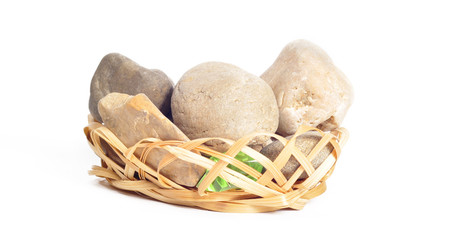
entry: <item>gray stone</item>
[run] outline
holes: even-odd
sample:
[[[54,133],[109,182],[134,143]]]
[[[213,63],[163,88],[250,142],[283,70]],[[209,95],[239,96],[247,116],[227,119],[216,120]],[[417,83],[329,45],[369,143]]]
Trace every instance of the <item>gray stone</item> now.
[[[353,90],[351,85],[346,77],[333,63],[329,56],[320,48],[314,44],[304,40],[297,40],[288,44],[282,51],[271,67],[264,73],[260,76],[271,86],[275,94],[280,113],[280,118],[278,130],[279,134],[286,136],[294,134],[300,125],[307,125],[320,128],[325,131],[328,131],[339,127],[353,100]]]
[[[102,149],[108,157],[120,166],[123,167],[125,167],[125,163],[123,161],[117,154],[115,151],[105,140],[101,139],[100,140],[100,145]]]
[[[321,139],[321,135],[314,131],[310,131],[303,134],[297,137],[296,141],[295,146],[303,152],[305,156],[309,156],[308,155]],[[264,147],[261,151],[263,155],[274,161],[280,153],[285,146],[279,141],[277,140]],[[328,143],[315,157],[311,162],[314,168],[318,168],[321,164],[329,155],[333,150],[332,144]],[[281,171],[288,180],[291,177],[300,165],[294,156],[291,156]],[[308,177],[307,173],[304,171],[298,179],[304,179]],[[288,140],[293,136],[288,136],[287,138]]]
[[[173,88],[173,83],[162,71],[154,69],[146,69],[123,55],[116,53],[112,53],[105,56],[101,61],[92,79],[90,91],[89,108],[91,115],[98,121],[102,121],[97,108],[99,100],[108,94],[114,92],[125,93],[131,95],[135,95],[140,93],[144,93],[160,110],[166,116],[170,111],[170,100]]]
[[[172,140],[189,141],[188,137],[183,133],[170,121],[160,111],[144,94],[139,94],[134,97],[126,94],[116,93],[110,93],[99,101],[98,108],[105,125],[110,130],[129,148],[144,138],[158,138],[162,140]],[[206,170],[199,166],[177,159],[162,169],[160,173],[179,184],[190,187],[195,186]],[[155,170],[162,159],[168,152],[162,149],[152,149],[145,162]],[[134,153],[138,158],[142,151],[138,150]],[[112,155],[112,152],[107,151],[107,153]]]
[[[235,140],[254,132],[267,132],[274,133],[278,125],[278,110],[273,91],[268,84],[261,79],[233,65],[219,62],[208,62],[196,66],[185,73],[177,84],[172,96],[171,105],[174,122],[190,139],[209,137],[220,137]],[[253,140],[251,144],[263,144],[270,138],[262,136]],[[220,150],[216,145],[216,150]]]

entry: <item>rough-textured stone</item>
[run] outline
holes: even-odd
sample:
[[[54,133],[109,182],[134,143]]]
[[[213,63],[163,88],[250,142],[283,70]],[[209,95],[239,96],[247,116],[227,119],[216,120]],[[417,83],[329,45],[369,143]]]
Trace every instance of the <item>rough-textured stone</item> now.
[[[100,145],[102,149],[108,157],[120,166],[123,167],[125,167],[125,163],[122,160],[117,154],[115,151],[105,140],[101,139],[100,140]]]
[[[316,145],[321,139],[321,135],[316,132],[312,131],[301,135],[297,137],[295,145],[297,147],[307,156]],[[274,161],[280,153],[284,147],[284,146],[280,141],[276,140],[262,149],[261,153],[270,159]],[[333,146],[328,143],[317,155],[312,161],[312,164],[315,169],[319,167],[324,160],[329,156],[333,150]],[[291,156],[289,160],[281,170],[281,171],[288,180],[298,168],[300,165],[294,156]],[[307,173],[304,171],[298,179],[304,179],[308,177]],[[287,137],[288,141],[292,136]]]
[[[333,63],[329,56],[319,47],[305,40],[297,40],[288,44],[282,51],[271,67],[261,76],[272,88],[276,97],[280,113],[280,117],[278,133],[285,136],[294,134],[299,126],[303,124],[320,128],[325,131],[334,129],[340,125],[346,113],[352,102],[353,96],[353,90],[347,78]]]
[[[99,100],[111,92],[125,93],[131,95],[135,95],[140,93],[144,93],[160,110],[165,116],[170,112],[170,100],[173,88],[173,83],[162,71],[154,69],[147,69],[143,67],[126,57],[116,53],[112,53],[105,56],[101,61],[92,79],[90,91],[89,109],[93,117],[97,120],[101,122],[102,120],[97,108]]]
[[[189,141],[188,137],[183,133],[159,111],[159,109],[143,94],[139,94],[134,97],[126,94],[116,93],[110,93],[99,101],[98,108],[105,125],[109,129],[128,147],[132,146],[142,139],[151,137],[163,140],[174,140]],[[205,169],[196,165],[178,159],[173,162],[162,169],[160,173],[179,184],[191,187],[195,186],[205,171]],[[147,164],[156,169],[161,159],[167,154],[167,150],[157,149],[153,149],[146,160]],[[138,156],[142,152],[138,151],[134,154]]]
[[[278,110],[273,91],[268,84],[261,79],[233,65],[219,62],[208,62],[196,66],[185,73],[175,87],[171,101],[172,114],[176,125],[191,139],[206,137],[221,137],[236,140],[252,132],[275,132],[278,125]],[[253,140],[252,144],[264,144],[268,137],[261,137]]]

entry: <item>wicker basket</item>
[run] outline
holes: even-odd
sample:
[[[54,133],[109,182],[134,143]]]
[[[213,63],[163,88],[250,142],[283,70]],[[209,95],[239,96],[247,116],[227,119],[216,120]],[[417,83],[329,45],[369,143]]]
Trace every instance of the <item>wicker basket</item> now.
[[[89,116],[89,125],[83,129],[89,144],[102,161],[102,166],[93,166],[89,174],[104,178],[113,186],[122,190],[133,191],[163,202],[194,207],[223,212],[266,212],[289,208],[300,210],[311,199],[323,193],[326,189],[325,181],[332,173],[341,150],[348,137],[348,133],[343,127],[329,133],[322,132],[318,129],[302,125],[290,140],[276,134],[262,133],[251,134],[242,138],[235,142],[227,139],[217,138],[205,138],[192,140],[188,142],[176,141],[163,141],[153,138],[143,139],[129,149],[108,129]],[[183,187],[160,174],[161,169],[177,158],[200,166],[209,170],[208,174],[200,183],[198,188]],[[285,147],[274,162],[246,145],[253,138],[260,135],[267,135],[281,141]],[[295,146],[296,137],[308,131],[318,131],[322,135],[321,139],[307,157]],[[153,148],[161,148],[166,150],[170,153],[162,159],[156,171],[145,164],[146,154]],[[204,190],[219,176],[239,188],[222,192],[209,192]],[[246,164],[233,157],[241,151],[252,157],[266,169],[262,174]],[[292,154],[301,165],[288,181],[280,170],[286,163]],[[329,156],[317,169],[313,168],[311,161],[328,143],[332,145],[334,150]],[[223,141],[231,145],[227,152],[221,153],[207,147],[203,143],[216,139]],[[102,141],[107,143],[123,162],[122,166],[108,156],[102,148]],[[256,179],[255,181],[227,167],[229,163]],[[305,170],[309,177],[304,180],[297,180]],[[143,154],[139,158],[133,154],[138,149],[142,149]],[[214,156],[221,160],[214,162],[205,156]]]

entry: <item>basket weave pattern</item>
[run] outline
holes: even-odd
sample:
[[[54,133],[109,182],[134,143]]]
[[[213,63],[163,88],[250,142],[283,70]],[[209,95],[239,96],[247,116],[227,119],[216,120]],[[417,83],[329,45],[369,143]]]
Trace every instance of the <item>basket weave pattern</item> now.
[[[323,193],[326,189],[325,181],[332,173],[341,150],[348,137],[348,133],[344,128],[340,128],[330,133],[323,132],[313,127],[301,126],[293,137],[289,140],[279,135],[267,133],[257,133],[246,136],[236,141],[220,138],[204,138],[192,140],[187,142],[177,141],[164,141],[154,138],[143,139],[129,149],[108,129],[101,124],[89,117],[89,125],[83,129],[92,149],[102,160],[102,166],[94,166],[89,173],[105,179],[113,186],[119,189],[136,192],[154,199],[168,203],[188,206],[223,212],[268,212],[288,208],[300,210],[311,199]],[[197,188],[184,187],[160,174],[160,170],[178,158],[210,170]],[[280,141],[285,147],[274,161],[247,146],[250,140],[259,135],[267,135]],[[296,137],[308,131],[316,131],[323,137],[306,157],[295,145]],[[152,148],[160,148],[170,152],[160,162],[156,171],[144,163],[147,156]],[[218,176],[240,188],[221,192],[210,192],[204,191]],[[334,150],[324,162],[315,170],[310,161],[328,144],[332,144]],[[292,154],[301,165],[288,181],[279,169],[283,168]],[[241,151],[252,157],[266,169],[262,174],[246,164],[234,158]],[[232,146],[224,153],[205,147],[204,143],[215,139],[220,140]],[[124,163],[121,167],[103,151],[101,144],[102,139],[107,143]],[[227,167],[229,163],[256,179],[255,181],[242,174]],[[304,180],[297,180],[305,170],[309,177]],[[138,157],[133,154],[138,149],[142,150],[142,155]],[[221,160],[215,162],[205,156],[212,156]]]

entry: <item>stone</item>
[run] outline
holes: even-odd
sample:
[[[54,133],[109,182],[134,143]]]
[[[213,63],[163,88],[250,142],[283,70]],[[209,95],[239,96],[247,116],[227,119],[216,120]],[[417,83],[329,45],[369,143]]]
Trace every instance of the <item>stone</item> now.
[[[100,140],[100,145],[102,149],[106,155],[107,156],[117,164],[123,168],[124,166],[125,168],[125,164],[123,161],[117,154],[115,151],[105,140],[101,139]]]
[[[309,131],[297,137],[295,144],[295,146],[303,152],[306,157],[311,151],[318,143],[322,138],[320,134],[315,131]],[[280,141],[276,140],[270,144],[266,146],[262,149],[260,153],[267,157],[271,160],[274,161],[283,149],[285,147]],[[328,143],[315,157],[311,162],[315,169],[319,167],[323,162],[329,156],[333,150],[332,144]],[[291,156],[288,161],[285,165],[281,170],[287,180],[291,178],[295,171],[299,168],[300,164],[299,163],[294,156]],[[305,170],[298,179],[306,179],[308,176]],[[291,139],[292,135],[285,138],[287,139]]]
[[[276,97],[280,113],[279,127],[277,132],[284,136],[292,135],[297,131],[298,127],[302,124],[320,128],[325,131],[329,131],[339,127],[348,109],[351,105],[353,100],[353,92],[351,84],[345,75],[335,66],[330,58],[321,48],[310,42],[303,40],[297,40],[287,44],[273,64],[261,76],[272,88]]]
[[[189,141],[188,137],[168,119],[164,116],[158,108],[149,100],[145,94],[139,94],[135,96],[119,93],[110,93],[100,100],[98,104],[99,112],[106,127],[109,129],[129,148],[144,138],[158,138],[162,140],[172,140]],[[190,187],[195,186],[204,173],[205,168],[178,159],[161,169],[160,173],[179,184]],[[168,152],[162,149],[153,149],[148,156],[145,163],[156,170],[158,165],[161,160]],[[138,158],[142,151],[138,150],[134,153]]]
[[[171,106],[174,123],[191,139],[210,137],[218,137],[236,140],[248,134],[255,132],[265,132],[274,133],[278,125],[278,109],[273,92],[269,85],[260,78],[233,65],[220,62],[207,62],[196,66],[186,72],[176,85],[171,101]],[[252,140],[251,145],[263,144],[270,138],[262,136]],[[217,141],[212,141],[209,145],[220,151],[221,147]]]
[[[97,121],[102,122],[101,116],[98,111],[98,103],[100,99],[112,92],[117,92],[132,95],[143,93],[156,105],[165,116],[170,112],[170,100],[173,88],[173,82],[168,78],[166,74],[159,70],[155,69],[148,69],[141,66],[123,55],[116,53],[112,53],[105,56],[101,61],[92,79],[90,90],[89,109],[91,114]]]

